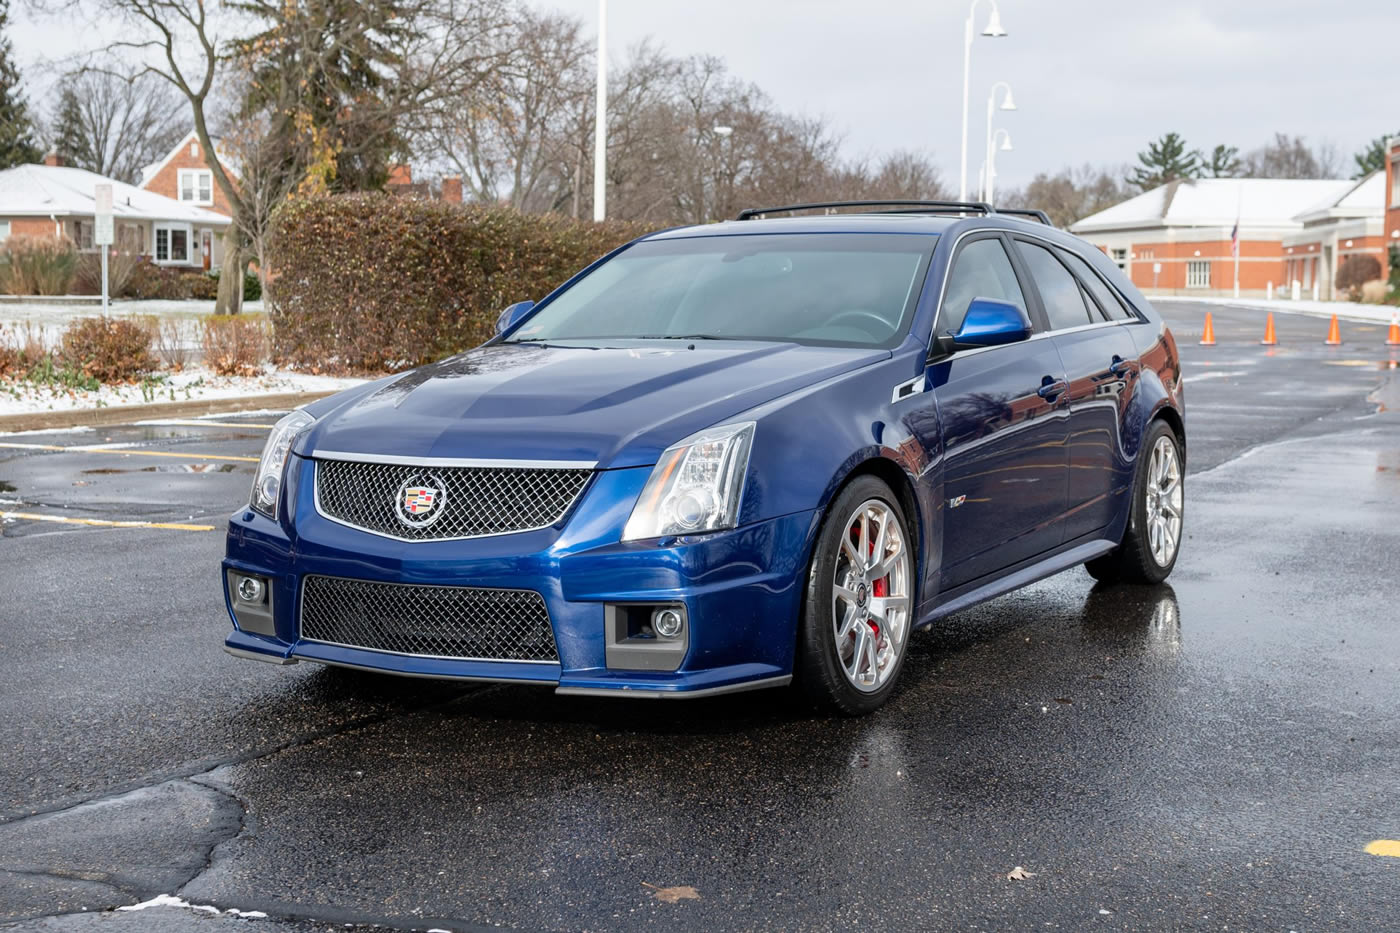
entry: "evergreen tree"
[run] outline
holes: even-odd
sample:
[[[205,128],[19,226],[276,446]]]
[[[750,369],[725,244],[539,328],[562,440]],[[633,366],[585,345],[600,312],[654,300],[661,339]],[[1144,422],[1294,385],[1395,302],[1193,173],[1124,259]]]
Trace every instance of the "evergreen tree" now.
[[[0,0],[0,169],[40,160],[41,154],[33,139],[33,125],[25,102],[20,93],[20,76],[12,58],[12,46],[4,34],[8,24],[9,0]]]
[[[1232,178],[1240,176],[1243,166],[1237,147],[1221,144],[1216,146],[1209,156],[1199,153],[1202,172],[1206,177],[1219,178]]]
[[[1357,172],[1351,177],[1358,179],[1362,178],[1376,171],[1384,171],[1385,167],[1387,136],[1381,136],[1374,139],[1364,148],[1354,155]],[[1396,132],[1393,136],[1400,137],[1400,132]]]
[[[1156,141],[1150,142],[1147,150],[1139,153],[1138,158],[1142,164],[1134,169],[1133,174],[1126,180],[1141,191],[1146,191],[1177,180],[1196,178],[1200,173],[1199,153],[1188,150],[1184,140],[1178,133],[1169,132]]]
[[[63,86],[60,97],[60,105],[56,123],[53,128],[53,151],[63,159],[64,164],[92,171],[100,171],[85,130],[80,101],[72,83],[68,82]]]

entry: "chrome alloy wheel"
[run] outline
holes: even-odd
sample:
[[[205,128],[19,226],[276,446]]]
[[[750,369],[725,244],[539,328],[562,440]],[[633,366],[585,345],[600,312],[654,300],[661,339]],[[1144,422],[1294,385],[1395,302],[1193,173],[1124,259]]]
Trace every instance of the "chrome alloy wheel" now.
[[[1176,445],[1170,437],[1164,436],[1158,438],[1151,452],[1147,477],[1145,510],[1148,544],[1154,561],[1162,568],[1170,565],[1179,546],[1182,525],[1183,491],[1180,462]]]
[[[910,624],[912,575],[911,552],[903,531],[891,507],[879,499],[870,499],[861,504],[846,520],[834,572],[832,603],[833,630],[839,662],[848,681],[861,692],[873,692],[881,688],[895,671],[908,636]]]

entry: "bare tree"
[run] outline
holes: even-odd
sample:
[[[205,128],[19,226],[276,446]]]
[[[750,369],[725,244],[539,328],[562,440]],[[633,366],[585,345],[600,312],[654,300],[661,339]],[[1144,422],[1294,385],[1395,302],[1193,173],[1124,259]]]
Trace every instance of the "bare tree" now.
[[[132,36],[93,53],[104,62],[100,69],[119,74],[119,66],[134,61],[136,74],[163,78],[185,98],[202,151],[210,154],[211,175],[230,205],[235,220],[226,236],[216,310],[230,314],[240,309],[243,275],[251,256],[248,230],[258,225],[236,179],[218,158],[211,132],[215,86],[230,61],[245,68],[251,84],[242,110],[245,118],[262,115],[283,159],[282,169],[304,185],[333,190],[372,181],[383,174],[387,154],[401,148],[417,116],[432,101],[477,84],[494,60],[482,40],[504,24],[503,0],[378,0],[362,4],[348,0],[316,0],[310,3],[245,0],[223,6],[217,25],[205,0],[109,0],[102,8],[117,10]],[[237,33],[233,39],[220,38],[218,28]]]
[[[72,165],[133,184],[140,183],[142,168],[164,157],[190,127],[183,99],[169,85],[148,74],[127,76],[105,71],[80,71],[65,78],[59,85],[58,106],[50,118],[49,144]]]
[[[1086,164],[1078,168],[1066,168],[1055,174],[1038,173],[1024,189],[1007,191],[998,201],[1005,206],[1029,208],[1044,210],[1057,226],[1066,227],[1078,220],[1125,200],[1135,194],[1121,179],[1127,175],[1126,167],[1096,167]]]
[[[1276,133],[1272,141],[1248,154],[1244,159],[1243,176],[1261,178],[1322,179],[1339,177],[1342,173],[1341,162],[1336,146],[1324,143],[1315,147],[1309,146],[1304,137],[1296,135],[1291,137],[1285,133]]]

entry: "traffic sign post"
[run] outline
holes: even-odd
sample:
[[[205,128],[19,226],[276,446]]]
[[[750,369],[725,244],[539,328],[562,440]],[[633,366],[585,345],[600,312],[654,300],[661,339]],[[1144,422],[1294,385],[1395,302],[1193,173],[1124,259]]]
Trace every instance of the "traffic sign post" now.
[[[108,183],[95,185],[94,245],[100,250],[100,262],[102,309],[103,316],[108,313],[109,296],[108,283],[108,249],[114,243],[113,186]]]

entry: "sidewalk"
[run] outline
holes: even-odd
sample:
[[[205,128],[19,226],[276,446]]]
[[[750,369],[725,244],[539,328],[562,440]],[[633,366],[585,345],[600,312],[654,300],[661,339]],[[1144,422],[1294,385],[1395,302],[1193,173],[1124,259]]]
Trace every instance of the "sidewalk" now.
[[[1347,301],[1325,301],[1247,298],[1179,296],[1161,296],[1155,297],[1148,295],[1148,299],[1153,302],[1194,303],[1267,312],[1287,313],[1326,318],[1330,318],[1334,313],[1341,320],[1364,323],[1389,324],[1394,313],[1400,312],[1396,306],[1363,304]]]

